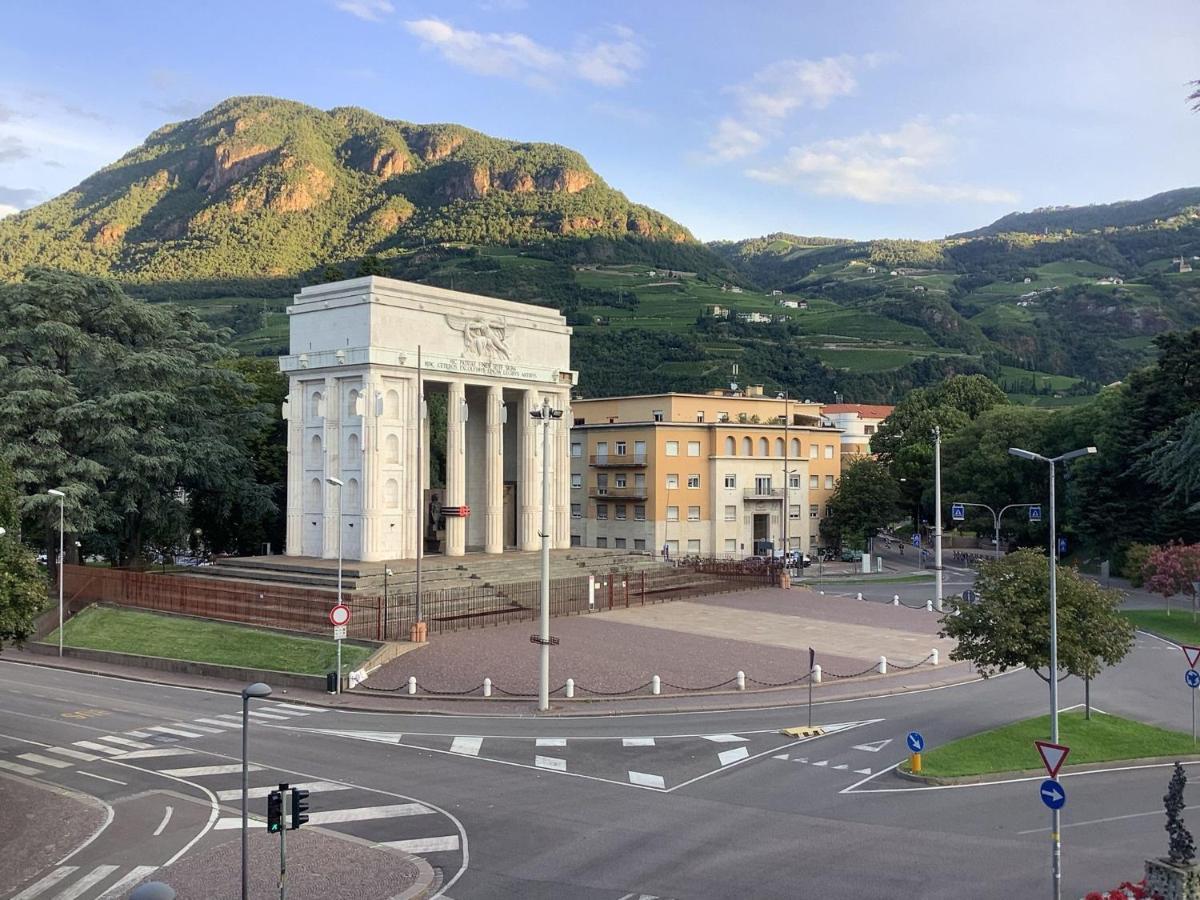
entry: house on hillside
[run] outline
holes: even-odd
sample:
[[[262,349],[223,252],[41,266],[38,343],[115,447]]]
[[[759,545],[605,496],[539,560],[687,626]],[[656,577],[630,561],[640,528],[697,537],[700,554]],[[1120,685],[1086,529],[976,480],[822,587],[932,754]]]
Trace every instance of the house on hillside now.
[[[1186,257],[1181,256],[1172,262],[1176,265],[1178,273],[1192,272],[1192,267],[1190,261],[1187,260]]]
[[[799,301],[794,299],[783,299],[778,301],[778,305],[782,307],[795,309],[799,307]]]
[[[1028,276],[1025,276],[1023,280],[1024,285],[1025,284],[1029,284],[1032,282],[1032,278]]]
[[[714,304],[704,306],[704,316],[719,319],[728,319],[730,312],[729,308]]]
[[[891,270],[889,274],[891,275],[889,276],[898,276],[900,271],[896,270]]]
[[[740,287],[736,286],[731,286],[729,289],[731,293],[738,294],[742,294],[744,290]]]
[[[1122,285],[1124,282],[1122,278],[1118,276],[1107,276],[1098,280],[1096,283],[1100,285]]]
[[[876,267],[872,265],[866,267],[866,272],[869,274],[875,274],[877,271]]]
[[[777,289],[770,292],[770,296],[781,296],[783,292]]]
[[[806,310],[810,307],[806,300],[800,300],[797,304],[797,308],[801,310]]]
[[[917,285],[912,288],[912,292],[917,293],[923,293],[927,290],[925,286],[921,285]]]
[[[753,312],[742,312],[736,313],[737,320],[748,323],[756,324],[772,322],[771,316],[760,312],[755,311]]]

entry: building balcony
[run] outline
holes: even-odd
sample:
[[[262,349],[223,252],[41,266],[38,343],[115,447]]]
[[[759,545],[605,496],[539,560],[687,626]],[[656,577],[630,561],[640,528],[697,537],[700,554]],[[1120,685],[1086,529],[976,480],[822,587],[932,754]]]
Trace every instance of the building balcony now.
[[[625,501],[623,500],[642,501],[647,500],[648,494],[646,487],[626,487],[622,488],[612,487],[593,487],[588,488],[588,496],[600,500]]]
[[[620,468],[625,467],[645,467],[647,463],[647,455],[643,453],[632,453],[628,454],[612,454],[590,455],[589,464],[596,467]]]
[[[744,499],[749,500],[780,500],[784,499],[785,492],[783,488],[774,488],[763,490],[756,488],[744,488]]]

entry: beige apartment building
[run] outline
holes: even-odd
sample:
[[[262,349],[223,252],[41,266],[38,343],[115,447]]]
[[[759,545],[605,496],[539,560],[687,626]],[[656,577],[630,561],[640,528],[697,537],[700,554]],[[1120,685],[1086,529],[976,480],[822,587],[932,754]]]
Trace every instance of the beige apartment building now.
[[[894,406],[873,404],[828,404],[821,407],[821,416],[823,423],[841,430],[841,453],[854,456],[871,454],[870,441],[881,425],[894,411]]]
[[[807,552],[819,546],[819,521],[825,515],[839,475],[842,455],[840,430],[821,423],[821,405],[765,396],[753,386],[744,392],[715,391],[707,394],[673,393],[573,401],[571,439],[571,545],[662,552],[664,545],[672,555],[748,556],[768,545],[779,551],[785,546]]]

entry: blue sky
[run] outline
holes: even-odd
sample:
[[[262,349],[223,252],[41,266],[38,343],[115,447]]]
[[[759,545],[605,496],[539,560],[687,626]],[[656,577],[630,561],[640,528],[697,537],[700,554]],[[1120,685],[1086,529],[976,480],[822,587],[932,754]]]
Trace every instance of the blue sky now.
[[[503,138],[561,143],[580,151],[611,185],[683,222],[701,239],[742,238],[775,231],[855,237],[935,237],[978,226],[1014,209],[1130,199],[1200,182],[1195,170],[1200,115],[1188,111],[1186,82],[1200,77],[1194,1],[1062,2],[927,0],[904,2],[607,2],[335,0],[125,3],[10,3],[0,33],[0,215],[50,198],[117,157],[162,124],[193,116],[232,94],[272,94],[324,108],[350,104],[410,122],[457,122]]]

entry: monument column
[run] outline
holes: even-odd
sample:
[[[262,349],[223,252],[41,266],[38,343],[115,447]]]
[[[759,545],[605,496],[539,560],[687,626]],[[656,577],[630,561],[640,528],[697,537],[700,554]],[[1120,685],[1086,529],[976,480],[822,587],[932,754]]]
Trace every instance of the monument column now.
[[[456,507],[466,505],[466,439],[463,412],[465,401],[465,389],[463,381],[450,381],[447,385],[446,491],[446,506]],[[466,522],[460,517],[446,516],[446,556],[461,556],[465,554]]]
[[[289,379],[290,390],[287,405],[287,449],[288,465],[287,488],[287,520],[285,553],[289,556],[300,556],[303,551],[303,528],[304,478],[305,469],[303,457],[304,447],[305,394],[303,384],[294,376]]]
[[[501,554],[504,548],[503,500],[504,482],[503,431],[503,388],[497,384],[488,387],[487,403],[486,462],[485,466],[486,488],[485,552],[491,554]]]
[[[322,473],[322,489],[325,500],[323,504],[322,541],[322,558],[336,559],[338,555],[339,523],[340,518],[338,514],[342,488],[331,485],[325,480],[329,477],[341,478],[340,452],[342,415],[340,389],[340,378],[328,375],[325,380],[323,450],[325,458]]]
[[[386,558],[382,551],[378,499],[381,483],[380,433],[378,412],[381,401],[380,385],[375,373],[369,370],[364,373],[361,385],[361,443],[362,455],[360,477],[360,510],[350,512],[360,514],[360,559],[367,560]]]
[[[541,457],[539,422],[531,418],[530,413],[541,404],[536,390],[523,390],[519,406],[518,443],[519,451],[518,504],[519,517],[518,545],[521,550],[530,551],[540,549],[539,529],[540,525]]]
[[[564,412],[562,418],[556,421],[553,426],[555,430],[552,443],[552,451],[554,455],[551,461],[553,493],[553,518],[554,526],[552,548],[567,548],[570,544],[570,461],[569,434],[571,426],[570,393],[564,392],[555,396],[552,400],[553,405]]]

